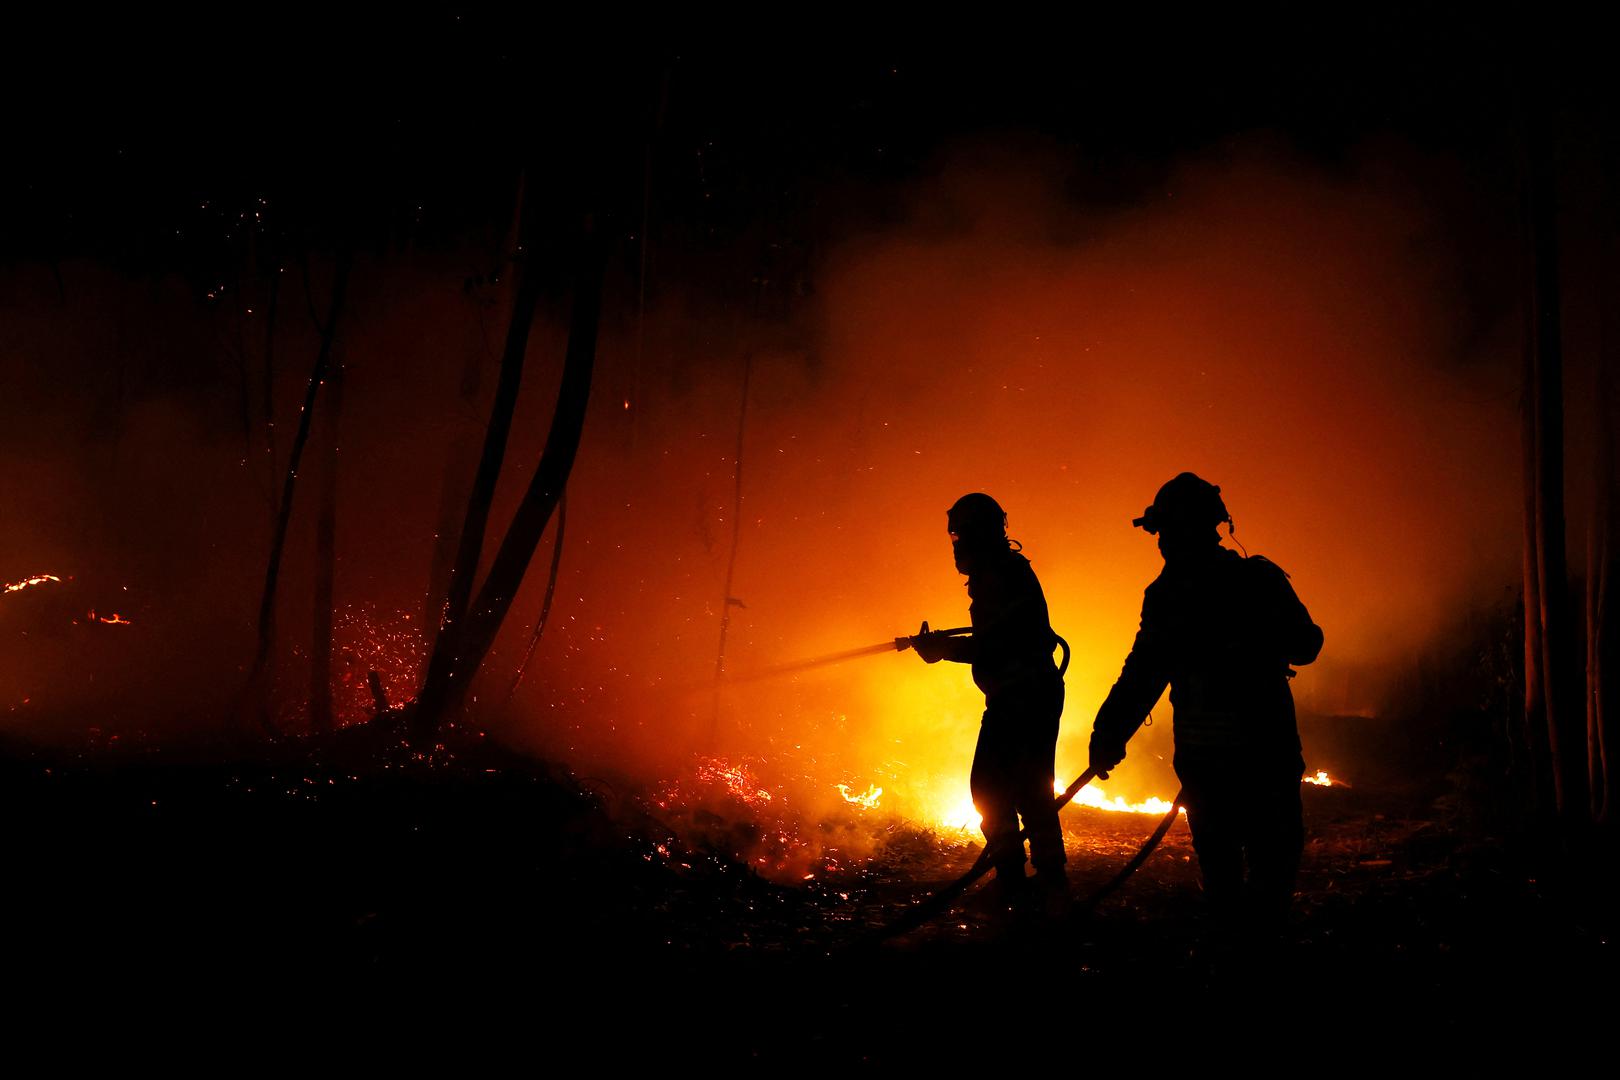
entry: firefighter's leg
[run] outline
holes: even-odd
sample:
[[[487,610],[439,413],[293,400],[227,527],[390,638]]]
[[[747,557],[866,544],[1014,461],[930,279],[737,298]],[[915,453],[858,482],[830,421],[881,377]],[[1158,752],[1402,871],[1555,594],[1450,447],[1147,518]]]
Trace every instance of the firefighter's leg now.
[[[1246,824],[1246,844],[1249,868],[1248,893],[1249,914],[1260,928],[1274,928],[1282,925],[1291,906],[1304,839],[1299,775],[1303,768],[1293,768],[1290,762],[1254,777],[1249,820]]]
[[[1054,689],[1048,688],[1031,699],[1019,721],[1021,758],[1018,806],[1028,833],[1031,862],[1037,874],[1049,874],[1061,881],[1066,860],[1060,821],[1054,798],[1054,759],[1063,699],[1063,684],[1057,683]]]
[[[1017,840],[1018,824],[1014,795],[1015,756],[1016,747],[1010,738],[1007,726],[997,722],[998,716],[988,709],[982,723],[970,776],[970,789],[975,807],[982,817],[981,826],[987,845],[1000,851],[994,860],[997,878],[1005,883],[1023,880],[1025,859],[1023,844]]]
[[[1188,821],[1197,855],[1206,899],[1214,913],[1221,918],[1235,917],[1241,909],[1243,893],[1243,837],[1240,783],[1222,768],[1223,763],[1200,758],[1189,760],[1186,755],[1177,754],[1176,770],[1181,781]]]

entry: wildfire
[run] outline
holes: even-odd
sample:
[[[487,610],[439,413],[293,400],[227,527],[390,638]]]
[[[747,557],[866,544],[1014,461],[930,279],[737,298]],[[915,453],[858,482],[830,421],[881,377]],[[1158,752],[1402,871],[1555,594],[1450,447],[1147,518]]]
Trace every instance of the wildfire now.
[[[935,815],[938,825],[943,828],[967,832],[979,830],[983,818],[974,806],[970,798],[962,798]]]
[[[54,574],[39,574],[24,579],[17,582],[4,584],[4,593],[15,593],[31,587],[53,582],[59,583],[62,579]]]
[[[132,625],[132,621],[116,612],[106,616],[99,616],[94,609],[90,609],[87,618],[92,621],[110,625]]]
[[[1348,788],[1352,786],[1342,780],[1331,778],[1325,770],[1319,770],[1312,776],[1304,776],[1303,783],[1326,787],[1335,786]]]
[[[1167,814],[1173,805],[1170,801],[1154,797],[1135,803],[1127,802],[1121,795],[1110,799],[1099,790],[1088,785],[1078,793],[1074,801],[1078,804],[1105,811],[1156,815],[1161,816]],[[1064,789],[1060,784],[1054,784],[1055,792],[1060,794]]]
[[[1120,795],[1110,798],[1098,789],[1088,785],[1079,792],[1072,802],[1097,810],[1120,813],[1129,813],[1160,816],[1169,813],[1172,803],[1168,800],[1154,797],[1138,802],[1130,802]],[[983,820],[970,799],[965,797],[946,805],[931,815],[940,828],[968,832],[978,831]],[[1062,782],[1054,781],[1054,794],[1060,794],[1066,789]]]
[[[872,809],[877,807],[881,796],[883,792],[883,788],[870,784],[864,793],[852,794],[849,785],[841,783],[835,786],[846,802],[859,806],[864,809]]]

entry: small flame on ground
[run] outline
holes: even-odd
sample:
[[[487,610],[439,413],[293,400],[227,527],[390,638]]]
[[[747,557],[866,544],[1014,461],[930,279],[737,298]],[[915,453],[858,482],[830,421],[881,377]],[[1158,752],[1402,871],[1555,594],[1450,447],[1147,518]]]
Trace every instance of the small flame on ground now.
[[[1080,790],[1073,802],[1103,811],[1158,815],[1165,815],[1172,809],[1172,802],[1153,796],[1143,801],[1134,803],[1128,802],[1121,796],[1116,796],[1110,799],[1097,789],[1089,786]],[[1055,783],[1055,793],[1061,794],[1064,789]]]
[[[90,609],[88,613],[88,618],[92,621],[110,625],[132,625],[132,621],[115,612],[107,616],[99,616],[94,609]]]
[[[876,808],[883,792],[883,788],[870,784],[864,793],[852,794],[848,785],[840,783],[836,787],[846,802],[868,809]]]
[[[4,593],[11,593],[18,592],[31,587],[53,582],[59,583],[62,579],[54,574],[37,574],[13,583],[4,584]]]
[[[1303,776],[1303,783],[1326,787],[1334,786],[1347,788],[1351,786],[1343,780],[1331,778],[1325,770],[1319,770],[1312,776]]]
[[[1162,816],[1170,811],[1172,802],[1154,796],[1139,802],[1129,802],[1121,796],[1110,798],[1097,789],[1089,786],[1080,790],[1073,802],[1096,810]],[[981,827],[983,819],[969,798],[963,798],[933,815],[938,827],[965,832],[977,832]],[[1060,781],[1054,781],[1054,795],[1061,795],[1066,788]]]
[[[974,832],[980,829],[983,819],[969,797],[961,799],[936,815],[940,827],[966,832]]]

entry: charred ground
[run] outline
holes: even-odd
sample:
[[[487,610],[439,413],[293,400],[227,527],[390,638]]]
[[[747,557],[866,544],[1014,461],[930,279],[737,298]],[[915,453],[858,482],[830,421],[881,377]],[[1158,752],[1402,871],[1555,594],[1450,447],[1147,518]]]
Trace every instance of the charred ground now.
[[[1257,1061],[1357,1056],[1408,1040],[1436,1057],[1492,1055],[1499,1027],[1534,1015],[1573,1025],[1601,1009],[1612,972],[1612,881],[1579,876],[1584,858],[1549,860],[1510,838],[1487,835],[1410,789],[1306,789],[1308,839],[1296,913],[1286,940],[1266,948],[1214,938],[1202,915],[1195,862],[1183,823],[1116,896],[1063,920],[1008,919],[976,892],[922,930],[879,945],[874,933],[970,864],[978,846],[960,835],[860,813],[811,824],[831,837],[854,829],[881,834],[873,855],[796,885],[769,882],[746,863],[761,830],[747,806],[718,804],[671,820],[651,792],[589,779],[479,743],[432,759],[385,755],[354,737],[235,763],[163,750],[62,758],[7,748],[1,792],[13,839],[3,913],[13,932],[13,985],[129,1020],[160,1013],[225,1015],[232,1030],[302,1030],[285,1013],[396,1025],[415,1008],[429,1010],[435,1044],[471,1013],[520,1013],[551,1054],[608,1060],[692,1053],[709,1062],[854,1063],[1036,1055],[1056,1064],[1078,1052],[1163,1061],[1162,1038],[1252,1040]],[[1147,837],[1155,818],[1078,809],[1067,813],[1072,876],[1082,893],[1109,877]]]

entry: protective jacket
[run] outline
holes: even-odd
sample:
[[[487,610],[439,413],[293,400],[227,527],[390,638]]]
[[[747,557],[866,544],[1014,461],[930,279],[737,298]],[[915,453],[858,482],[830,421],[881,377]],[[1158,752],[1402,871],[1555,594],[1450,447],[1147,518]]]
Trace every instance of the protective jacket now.
[[[1059,681],[1053,655],[1056,641],[1043,592],[1028,559],[1011,549],[995,552],[976,564],[967,581],[972,637],[949,640],[943,658],[972,665],[973,680],[989,700],[1020,687],[1039,686]]]
[[[1292,666],[1313,662],[1323,645],[1323,634],[1298,598],[1282,568],[1260,556],[1243,557],[1227,548],[1214,547],[1205,555],[1169,564],[1145,592],[1139,630],[1121,673],[1100,710],[1094,726],[1095,735],[1123,747],[1169,684],[1177,752],[1210,749],[1297,755],[1300,748],[1294,705],[1288,683]]]
[[[1055,641],[1043,592],[1027,558],[1001,544],[975,556],[968,579],[972,637],[946,639],[918,649],[942,659],[971,664],[974,681],[987,698],[970,777],[970,788],[986,840],[1002,852],[996,862],[998,879],[1008,883],[1023,881],[1023,844],[1017,842],[1020,817],[1029,832],[1030,859],[1040,874],[1060,874],[1067,858],[1053,795],[1054,755],[1065,691],[1053,659]]]

